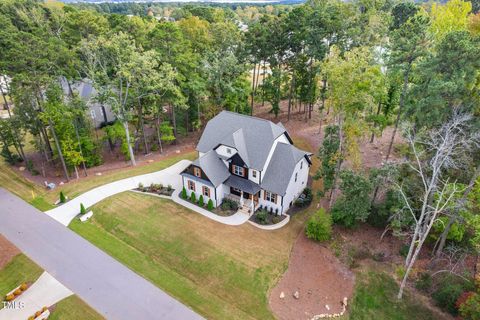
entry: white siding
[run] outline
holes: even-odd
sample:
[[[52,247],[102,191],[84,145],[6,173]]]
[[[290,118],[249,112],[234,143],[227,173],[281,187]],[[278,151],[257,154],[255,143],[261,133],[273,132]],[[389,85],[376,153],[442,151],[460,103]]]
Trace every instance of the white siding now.
[[[217,200],[218,204],[221,204],[223,199],[229,192],[228,190],[229,188],[223,184],[221,184],[216,188],[217,196]]]
[[[195,195],[198,202],[199,196],[204,194],[202,192],[203,186],[204,186],[210,189],[210,197],[204,196],[206,195],[203,196],[205,205],[207,204],[210,198],[213,202],[215,208],[217,206],[217,202],[215,198],[215,188],[211,186],[192,179],[190,179],[186,177],[182,177],[183,179],[184,186],[186,189],[188,197],[190,197],[193,191],[188,188],[188,180],[192,181],[195,185]]]
[[[264,167],[262,170],[262,173],[266,172],[267,167],[270,162],[271,158],[276,147],[277,143],[281,142],[282,143],[291,144],[285,134],[283,134],[277,138],[272,145],[272,146],[265,162]],[[261,178],[263,181],[263,175],[264,177],[263,173]]]
[[[286,194],[284,199],[283,208],[285,213],[290,207],[290,202],[292,202],[292,206],[294,200],[298,197],[306,186],[308,181],[309,167],[308,163],[304,157],[296,165],[294,171],[287,187]],[[296,183],[295,180],[295,176],[296,172],[298,174]],[[302,167],[302,169],[299,168]]]
[[[258,184],[260,184],[260,171],[252,169],[249,169],[248,172],[248,179]],[[253,172],[255,171],[256,173],[256,177],[253,177]]]
[[[221,156],[227,157],[229,158],[237,153],[237,150],[234,148],[223,145],[220,145],[216,150],[217,154],[218,154]],[[231,153],[229,153],[227,151],[229,148]]]
[[[269,211],[271,207],[275,213],[275,209],[278,209],[278,214],[281,214],[282,212],[281,206],[282,202],[282,197],[281,195],[277,195],[275,204],[269,201],[264,199],[264,190],[261,190],[260,196],[259,199],[259,205],[261,205]]]

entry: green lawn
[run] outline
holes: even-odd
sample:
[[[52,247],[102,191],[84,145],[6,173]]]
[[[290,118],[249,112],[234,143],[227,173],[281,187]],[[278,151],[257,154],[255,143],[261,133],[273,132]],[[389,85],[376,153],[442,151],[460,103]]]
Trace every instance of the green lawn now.
[[[394,279],[388,275],[380,272],[369,271],[357,274],[356,286],[353,299],[350,304],[349,309],[349,320],[368,320],[372,319],[379,320],[411,320],[415,319],[428,320],[438,320],[444,317],[440,314],[435,314],[421,303],[418,299],[414,299],[408,292],[401,301],[397,301],[398,286]]]
[[[82,300],[75,295],[69,297],[62,300],[56,304],[54,309],[49,318],[49,320],[99,320],[104,319],[103,317],[90,307]]]
[[[2,301],[6,294],[21,284],[26,283],[32,284],[38,279],[43,272],[43,270],[26,256],[23,254],[19,254],[0,270],[0,289],[1,299]],[[78,297],[74,295],[67,298],[57,303],[56,307],[49,319],[63,320],[67,319],[72,320],[99,320],[104,318],[90,307]],[[0,309],[3,308],[3,304],[0,304]]]
[[[94,216],[88,223],[82,223],[77,220],[71,223],[70,228],[167,292],[209,319],[273,319],[267,302],[268,291],[284,272],[287,266],[291,248],[296,237],[303,227],[306,214],[297,214],[286,227],[279,230],[268,232],[256,228],[248,224],[236,227],[231,227],[214,222],[171,201],[136,193],[126,192],[107,199],[93,207]]]
[[[45,211],[54,208],[53,203],[58,199],[60,191],[62,191],[71,198],[73,198],[91,189],[101,185],[121,179],[143,174],[154,172],[165,168],[183,159],[193,160],[196,156],[195,151],[185,154],[170,156],[150,164],[140,165],[136,167],[126,168],[105,173],[101,176],[91,176],[83,178],[78,181],[73,180],[69,183],[62,186],[58,186],[55,190],[49,191],[42,187],[37,185],[21,176],[19,173],[14,170],[7,164],[0,160],[0,186],[15,194],[31,204],[41,211]]]
[[[18,254],[6,265],[0,271],[0,293],[3,301],[6,294],[15,288],[23,283],[31,283],[35,282],[38,277],[42,274],[43,270],[33,262],[29,258],[23,254]],[[0,308],[4,306],[1,303]]]

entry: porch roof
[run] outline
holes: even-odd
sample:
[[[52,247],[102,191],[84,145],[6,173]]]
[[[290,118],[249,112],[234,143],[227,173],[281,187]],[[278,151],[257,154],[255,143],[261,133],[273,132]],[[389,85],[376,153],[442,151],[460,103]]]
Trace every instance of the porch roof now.
[[[224,183],[228,186],[247,192],[251,194],[255,194],[259,191],[261,190],[260,186],[257,184],[251,181],[237,176],[232,174]]]

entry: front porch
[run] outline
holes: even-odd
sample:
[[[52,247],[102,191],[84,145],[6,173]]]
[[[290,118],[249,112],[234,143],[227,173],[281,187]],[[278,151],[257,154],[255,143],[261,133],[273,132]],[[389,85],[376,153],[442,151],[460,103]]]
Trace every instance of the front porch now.
[[[225,196],[225,198],[232,200],[240,204],[239,212],[240,211],[241,211],[249,215],[250,216],[257,210],[259,206],[258,197],[259,193],[253,197],[252,198],[252,194],[246,192],[240,191],[240,195],[237,195],[233,193],[231,193]]]
[[[240,203],[240,210],[248,214],[249,216],[253,214],[259,205],[259,198],[261,189],[259,185],[247,179],[239,177],[235,175],[231,175],[225,182],[225,185],[229,187],[229,193],[226,197],[239,203]]]

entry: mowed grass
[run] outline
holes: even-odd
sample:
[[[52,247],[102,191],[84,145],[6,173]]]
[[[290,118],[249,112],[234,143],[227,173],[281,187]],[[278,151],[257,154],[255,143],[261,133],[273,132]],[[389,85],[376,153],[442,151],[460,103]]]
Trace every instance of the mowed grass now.
[[[42,274],[43,270],[26,256],[23,254],[18,254],[8,263],[0,270],[0,294],[2,299],[5,298],[5,295],[12,290],[23,283],[32,283],[36,281],[38,277]],[[3,308],[3,304],[0,304],[0,308]]]
[[[79,195],[96,187],[118,180],[138,175],[140,175],[157,171],[164,169],[183,159],[194,160],[197,156],[196,151],[182,154],[170,156],[158,161],[148,164],[126,168],[104,173],[100,176],[91,175],[78,181],[72,180],[68,183],[58,187],[51,191],[47,192],[44,196],[46,201],[53,204],[58,199],[60,191],[72,199]]]
[[[183,159],[193,160],[197,156],[196,151],[184,154],[170,156],[158,161],[152,163],[105,173],[101,176],[90,175],[89,177],[83,178],[77,181],[74,180],[62,186],[58,186],[53,191],[48,191],[44,188],[26,179],[0,159],[0,187],[4,188],[8,190],[31,204],[41,211],[46,211],[55,207],[53,205],[58,198],[61,190],[71,199],[95,187],[118,180],[134,176],[153,172],[164,169]]]
[[[52,208],[53,207],[44,197],[47,193],[45,189],[28,180],[15,171],[6,163],[2,160],[0,160],[0,187],[4,188],[9,191],[23,199],[33,205],[40,210],[44,211]]]
[[[90,307],[82,300],[76,295],[73,295],[62,300],[56,304],[54,309],[49,318],[49,320],[99,320],[104,319],[103,317]]]
[[[382,272],[367,271],[357,274],[356,281],[356,285],[353,299],[348,307],[350,320],[368,320],[372,319],[379,320],[411,320],[415,319],[428,320],[438,320],[444,317],[434,313],[420,302],[408,293],[404,295],[403,299],[399,301],[396,297],[399,287],[392,277]]]
[[[209,319],[273,319],[267,300],[269,290],[278,280],[287,268],[290,251],[296,237],[303,228],[307,213],[296,214],[285,228],[274,231],[264,231],[247,224],[234,227],[217,223],[168,200],[130,192],[126,192],[107,199],[93,207],[94,216],[88,223],[82,223],[77,220],[71,223],[70,228],[188,306]]]

